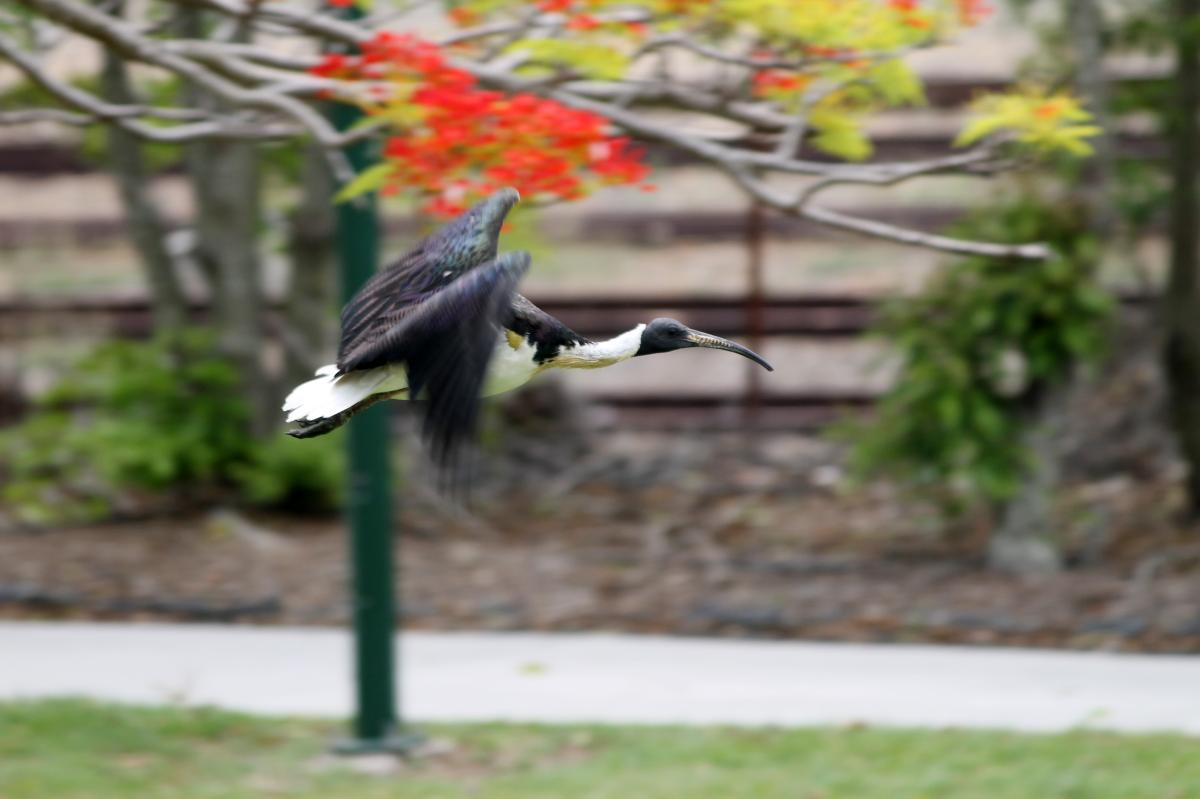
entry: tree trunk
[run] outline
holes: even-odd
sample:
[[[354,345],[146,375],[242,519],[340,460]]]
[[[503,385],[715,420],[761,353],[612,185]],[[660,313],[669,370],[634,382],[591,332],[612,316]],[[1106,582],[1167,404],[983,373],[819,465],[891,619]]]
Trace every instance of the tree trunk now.
[[[128,229],[138,256],[151,301],[154,329],[159,332],[180,329],[187,321],[186,299],[176,271],[174,261],[165,243],[167,225],[159,213],[149,190],[149,181],[141,144],[135,136],[114,125],[106,127],[108,162],[118,187]],[[105,99],[115,104],[134,104],[138,102],[130,83],[124,60],[111,50],[105,50],[100,78],[101,92]]]
[[[1110,230],[1114,218],[1112,182],[1116,161],[1108,79],[1104,71],[1103,54],[1104,16],[1099,0],[1069,0],[1067,8],[1069,32],[1074,59],[1074,81],[1077,92],[1101,129],[1101,133],[1090,140],[1096,154],[1084,162],[1085,202],[1089,203],[1090,221],[1093,231],[1101,235]]]
[[[336,216],[333,205],[334,182],[324,155],[315,144],[304,152],[301,199],[288,221],[292,271],[290,289],[282,331],[286,354],[286,377],[289,386],[311,378],[315,368],[323,364],[331,349],[335,332],[333,323],[338,289],[335,241]]]
[[[1062,567],[1062,557],[1053,514],[1053,501],[1059,487],[1064,453],[1059,443],[1063,422],[1078,382],[1078,375],[1065,376],[1063,384],[1047,387],[1030,414],[1024,443],[1031,460],[1029,472],[1017,493],[999,509],[999,522],[989,542],[988,565],[995,570],[1023,574],[1056,572]],[[1109,86],[1103,70],[1103,15],[1098,0],[1068,0],[1066,7],[1076,89],[1105,131],[1094,142],[1097,155],[1086,163],[1083,177],[1089,226],[1093,234],[1104,237],[1110,231],[1114,216],[1111,191],[1115,155],[1109,130]]]
[[[1062,561],[1053,512],[1053,501],[1059,484],[1061,456],[1060,436],[1071,393],[1070,386],[1066,384],[1050,388],[1040,400],[1030,419],[1022,442],[1031,460],[1029,470],[1016,495],[1001,507],[999,523],[989,540],[988,563],[990,569],[1017,574],[1041,574],[1057,572],[1061,567]]]
[[[261,284],[261,268],[257,242],[261,219],[259,156],[254,144],[227,140],[208,139],[187,145],[186,163],[196,201],[197,259],[211,279],[214,324],[222,352],[234,363],[240,377],[241,391],[251,409],[251,432],[261,437],[278,425],[277,396],[264,371],[264,300]],[[195,9],[180,9],[181,23],[189,37],[203,37],[203,18]],[[185,90],[187,103],[195,107],[218,108],[221,103],[198,87],[189,84]]]
[[[198,258],[206,263],[214,281],[212,288],[213,318],[220,348],[236,365],[244,395],[252,408],[252,427],[257,435],[270,431],[274,397],[263,371],[263,308],[257,240],[259,221],[259,188],[258,157],[253,145],[226,141],[208,141],[191,145],[188,160],[197,203]]]
[[[1171,144],[1172,187],[1170,222],[1171,256],[1165,310],[1167,326],[1165,363],[1171,401],[1172,419],[1181,451],[1188,468],[1187,487],[1190,517],[1200,520],[1200,290],[1200,253],[1198,249],[1196,176],[1198,139],[1197,110],[1200,105],[1200,50],[1197,43],[1197,24],[1200,17],[1200,0],[1175,0],[1174,28],[1177,33],[1177,62],[1174,80],[1175,98],[1168,125]]]

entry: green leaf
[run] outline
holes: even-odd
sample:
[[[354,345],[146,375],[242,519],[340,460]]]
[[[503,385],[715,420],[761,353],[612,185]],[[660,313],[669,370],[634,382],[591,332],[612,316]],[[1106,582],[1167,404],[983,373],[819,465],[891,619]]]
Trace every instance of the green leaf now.
[[[951,513],[969,509],[974,503],[1001,500],[1025,479],[1030,460],[1019,435],[1027,393],[1062,378],[1079,359],[1095,355],[1103,341],[1103,323],[1111,305],[1095,278],[1097,256],[1087,219],[1075,206],[1056,200],[1024,200],[981,210],[953,226],[950,232],[961,237],[1006,242],[1036,240],[1047,241],[1058,253],[1053,260],[1037,265],[1015,265],[1011,260],[971,257],[949,265],[929,283],[921,296],[892,301],[875,330],[885,336],[902,363],[895,382],[879,403],[875,415],[855,431],[850,462],[860,477],[872,473],[889,475]],[[1020,354],[1025,368],[1020,396],[997,396],[998,354],[1008,351]]]
[[[990,117],[984,117],[971,120],[956,137],[953,144],[959,147],[968,146],[975,143],[1005,126],[1003,120]]]
[[[358,174],[338,191],[334,199],[334,203],[341,203],[367,193],[376,191],[384,185],[392,171],[392,165],[387,163],[378,163],[364,170]]]
[[[891,105],[920,104],[925,100],[922,84],[917,76],[905,62],[898,60],[890,60],[875,63],[868,72],[868,78],[885,102]]]
[[[951,430],[958,427],[962,420],[962,405],[956,395],[951,393],[946,393],[939,396],[937,406],[937,412],[942,423],[946,428]]]
[[[508,46],[505,51],[523,54],[536,64],[568,67],[583,76],[601,80],[618,80],[624,76],[629,64],[628,57],[620,51],[602,44],[552,39],[522,39]]]
[[[819,132],[812,140],[813,145],[828,154],[838,156],[847,160],[856,161],[863,160],[870,156],[872,149],[870,141],[860,131],[837,129],[828,131]]]

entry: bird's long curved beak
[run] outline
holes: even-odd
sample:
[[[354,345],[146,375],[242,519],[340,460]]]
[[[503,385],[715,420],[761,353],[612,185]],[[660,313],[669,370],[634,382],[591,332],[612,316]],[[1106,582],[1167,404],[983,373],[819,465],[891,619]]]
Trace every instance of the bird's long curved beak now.
[[[696,347],[724,350],[736,353],[757,363],[768,371],[774,371],[772,366],[762,357],[748,348],[734,342],[709,334],[689,329],[686,339]]]

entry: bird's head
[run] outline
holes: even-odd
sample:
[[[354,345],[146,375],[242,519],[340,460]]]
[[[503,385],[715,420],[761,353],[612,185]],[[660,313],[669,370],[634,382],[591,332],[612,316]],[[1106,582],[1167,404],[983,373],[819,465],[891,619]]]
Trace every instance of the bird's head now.
[[[508,213],[520,199],[519,193],[513,188],[503,188],[480,201],[430,236],[426,241],[423,248],[426,252],[435,253],[447,269],[467,269],[496,256],[500,231]]]
[[[668,318],[657,318],[646,325],[642,332],[640,346],[634,357],[694,347],[723,350],[736,353],[753,361],[769,371],[773,371],[773,367],[763,358],[751,350],[734,342],[709,334],[691,329],[676,320]]]

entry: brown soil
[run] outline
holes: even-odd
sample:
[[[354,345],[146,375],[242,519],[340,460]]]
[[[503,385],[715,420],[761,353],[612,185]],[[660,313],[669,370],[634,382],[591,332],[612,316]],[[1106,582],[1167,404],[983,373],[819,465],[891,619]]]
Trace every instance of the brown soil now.
[[[1137,483],[1120,477],[1077,485],[1065,493],[1060,510],[1069,567],[1060,574],[1022,577],[991,573],[983,566],[984,526],[947,528],[930,509],[897,499],[886,487],[845,490],[826,452],[802,441],[774,441],[755,449],[756,458],[732,458],[737,442],[697,452],[694,438],[686,457],[646,461],[609,455],[604,469],[569,471],[525,490],[505,489],[508,500],[486,499],[474,517],[448,508],[424,489],[412,491],[401,520],[399,585],[405,626],[422,629],[567,630],[595,629],[684,634],[760,636],[856,641],[942,642],[1185,652],[1200,652],[1200,536],[1171,522],[1178,491],[1167,482]],[[45,531],[0,533],[0,617],[145,618],[327,625],[348,621],[346,541],[340,522],[218,512]]]

